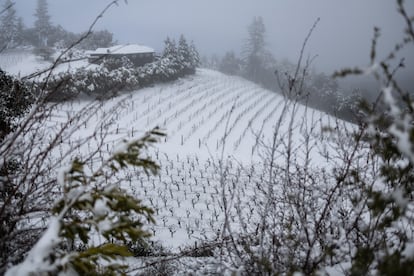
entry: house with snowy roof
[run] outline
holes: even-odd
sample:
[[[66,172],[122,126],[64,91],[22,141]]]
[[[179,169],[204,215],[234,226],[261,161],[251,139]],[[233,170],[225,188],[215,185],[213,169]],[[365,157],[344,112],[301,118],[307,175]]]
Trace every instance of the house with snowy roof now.
[[[89,62],[97,64],[101,63],[105,59],[121,59],[122,57],[126,57],[136,66],[141,66],[147,63],[153,62],[155,57],[155,53],[154,49],[146,46],[135,44],[127,44],[125,45],[117,45],[107,48],[99,48],[89,53],[89,59],[88,57]]]

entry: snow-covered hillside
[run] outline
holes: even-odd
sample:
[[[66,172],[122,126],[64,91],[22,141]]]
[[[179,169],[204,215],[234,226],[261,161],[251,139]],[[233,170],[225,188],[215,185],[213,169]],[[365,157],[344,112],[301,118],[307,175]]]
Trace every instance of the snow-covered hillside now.
[[[91,102],[80,100],[59,104],[45,126],[47,132],[53,131],[78,112],[89,118],[79,128],[68,130],[68,134],[53,154],[63,168],[74,158],[84,156],[100,147],[99,157],[103,160],[114,150],[122,139],[134,139],[156,126],[160,128],[168,135],[149,153],[161,168],[158,176],[149,176],[134,169],[126,174],[127,181],[120,183],[155,210],[156,225],[150,226],[155,239],[161,241],[163,245],[173,249],[177,249],[203,239],[212,239],[222,228],[224,215],[223,196],[231,189],[237,192],[237,205],[242,209],[247,221],[255,219],[260,196],[256,194],[265,177],[269,150],[274,142],[275,164],[286,164],[286,151],[289,147],[294,152],[295,163],[307,162],[309,166],[328,167],[327,156],[336,154],[329,146],[330,134],[322,131],[328,127],[335,127],[336,121],[325,114],[285,100],[282,96],[243,79],[224,75],[218,72],[199,68],[195,74],[169,83],[161,84],[127,93],[99,103],[97,109],[83,109]],[[5,69],[12,69],[12,73],[22,72],[31,59],[29,55],[8,64]],[[66,151],[89,136],[94,137],[75,149],[69,156]],[[236,217],[238,210],[231,206],[229,214],[237,229]],[[87,165],[94,167],[100,162],[92,159]],[[45,65],[35,60],[33,64],[41,67]],[[71,68],[88,65],[79,62]],[[4,55],[0,60],[5,61]]]
[[[155,127],[160,127],[168,135],[151,152],[152,157],[161,166],[160,175],[153,177],[132,170],[127,176],[128,183],[124,183],[136,196],[155,209],[157,225],[151,227],[154,237],[170,248],[178,248],[204,238],[213,238],[222,227],[223,211],[222,201],[221,169],[225,166],[227,183],[237,184],[242,195],[240,204],[249,204],[257,200],[255,193],[256,185],[265,174],[266,153],[275,133],[278,155],[276,162],[282,164],[286,161],[283,153],[291,133],[292,148],[296,149],[296,159],[305,158],[305,147],[310,149],[312,165],[320,167],[328,166],[323,156],[330,153],[327,147],[328,136],[323,133],[322,128],[335,124],[333,119],[323,113],[301,106],[295,106],[279,95],[238,77],[230,77],[211,70],[199,69],[196,74],[174,82],[162,84],[128,93],[101,103],[99,111],[92,114],[92,118],[71,136],[73,141],[66,141],[67,146],[95,131],[99,121],[103,118],[113,114],[111,123],[105,131],[109,133],[104,139],[102,151],[109,154],[122,139],[132,139],[138,137],[144,132]],[[83,101],[61,104],[55,118],[62,121],[88,103]],[[97,145],[92,142],[79,149],[77,154],[81,156],[88,151],[96,149]],[[310,137],[310,142],[307,146],[304,141]],[[65,158],[57,153],[57,158]],[[254,216],[253,210],[248,216]],[[50,125],[56,124],[55,119]]]
[[[283,107],[287,106],[279,131],[279,135],[287,135],[288,126],[291,109],[291,104],[284,100],[280,95],[262,88],[238,77],[229,77],[215,71],[200,68],[195,75],[170,83],[160,84],[150,88],[141,89],[105,102],[102,108],[102,112],[122,101],[122,108],[116,116],[116,132],[123,138],[133,138],[141,132],[157,127],[165,130],[167,137],[159,146],[160,151],[170,154],[195,155],[202,159],[215,158],[219,157],[224,146],[224,156],[230,156],[240,162],[256,162],[261,159],[260,148],[265,143],[269,143],[272,138],[274,128],[282,114]],[[318,111],[300,106],[295,109],[294,134],[294,140],[299,141],[302,132],[307,128],[318,128],[320,133],[321,128],[329,124],[330,117]],[[75,110],[77,104],[71,103],[62,105],[62,110]]]

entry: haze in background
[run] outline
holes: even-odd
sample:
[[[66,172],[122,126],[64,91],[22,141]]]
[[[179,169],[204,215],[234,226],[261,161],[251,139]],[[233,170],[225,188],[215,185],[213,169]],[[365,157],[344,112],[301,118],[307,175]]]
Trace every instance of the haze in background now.
[[[382,33],[379,44],[382,53],[388,52],[400,37],[404,26],[402,18],[397,14],[395,1],[383,0],[270,0],[199,0],[129,0],[127,5],[124,1],[119,1],[119,6],[109,10],[99,22],[96,29],[109,29],[120,43],[141,43],[161,51],[166,36],[177,37],[182,33],[195,42],[202,55],[221,54],[229,50],[240,51],[247,35],[247,27],[255,16],[262,16],[266,25],[268,47],[277,59],[287,58],[292,61],[296,60],[305,37],[315,20],[320,17],[320,22],[309,42],[306,54],[310,56],[319,55],[313,64],[318,70],[328,73],[345,66],[368,65],[370,46],[374,26],[381,27]],[[62,25],[65,29],[75,32],[86,30],[90,24],[109,1],[97,0],[49,0],[49,11],[54,23]],[[23,16],[26,26],[32,26],[36,1],[16,0],[16,8],[19,16]],[[413,13],[414,5],[413,1],[406,1],[409,12]]]

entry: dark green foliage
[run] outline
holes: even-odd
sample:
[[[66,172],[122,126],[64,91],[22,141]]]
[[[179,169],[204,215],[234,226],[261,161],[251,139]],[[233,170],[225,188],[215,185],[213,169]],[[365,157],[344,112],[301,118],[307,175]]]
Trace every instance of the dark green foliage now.
[[[150,208],[142,205],[140,200],[133,197],[117,185],[106,183],[99,184],[99,178],[105,175],[105,171],[97,171],[92,176],[88,176],[84,173],[82,161],[75,160],[65,176],[64,197],[56,205],[52,212],[58,216],[63,215],[60,236],[69,243],[76,241],[83,243],[88,248],[71,258],[70,265],[80,274],[95,272],[101,274],[102,268],[99,262],[101,258],[108,261],[114,260],[120,257],[134,256],[127,246],[131,243],[138,243],[145,244],[145,239],[149,237],[149,233],[142,229],[146,223],[154,223],[153,212]],[[155,143],[158,137],[164,135],[159,131],[155,129],[140,139],[126,144],[125,149],[115,153],[106,163],[110,171],[116,172],[129,166],[141,167],[145,172],[157,173],[158,167],[154,162],[146,158],[141,158],[142,151],[150,144]],[[94,232],[103,236],[104,241],[94,247],[88,247],[89,239]],[[105,267],[105,271],[113,273],[124,273],[125,266],[111,264]],[[81,197],[73,198],[69,196],[78,190],[82,191]]]
[[[0,274],[9,260],[9,251],[16,251],[15,246],[24,253],[30,245],[27,241],[36,236],[39,232],[35,230],[20,236],[15,234],[18,226],[16,218],[20,215],[15,213],[15,208],[20,205],[14,205],[15,202],[20,202],[24,201],[24,195],[20,191],[16,191],[14,180],[21,167],[20,161],[14,156],[8,156],[6,155],[1,157],[0,174]],[[0,144],[3,145],[4,141],[7,140],[7,136],[17,128],[19,120],[27,111],[33,102],[34,98],[25,84],[11,76],[7,75],[4,71],[0,70]],[[10,261],[19,261],[19,259],[13,259]]]
[[[386,256],[386,257],[382,259],[378,265],[378,269],[379,275],[414,275],[414,258],[408,259],[401,255],[401,252],[395,252],[394,254]]]
[[[33,101],[33,97],[28,88],[21,82],[13,77],[8,75],[0,69],[0,141],[9,133],[15,128],[16,124],[16,119],[23,115],[31,105]]]

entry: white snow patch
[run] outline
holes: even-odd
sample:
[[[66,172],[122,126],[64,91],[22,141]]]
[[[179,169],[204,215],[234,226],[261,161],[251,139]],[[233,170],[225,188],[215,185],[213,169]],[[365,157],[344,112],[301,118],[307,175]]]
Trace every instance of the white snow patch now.
[[[392,94],[392,90],[393,91],[392,87],[387,87],[383,89],[384,100],[386,104],[390,107],[391,113],[394,116],[398,116],[400,112],[400,111],[395,102],[395,100]]]
[[[65,180],[66,174],[70,171],[71,167],[69,166],[65,166],[58,169],[57,178],[57,182],[60,186],[64,186],[65,184]]]
[[[94,206],[94,210],[93,211],[96,216],[103,216],[109,213],[110,209],[107,205],[107,201],[103,199],[97,199],[95,202]]]
[[[128,150],[129,145],[128,141],[124,139],[125,140],[123,140],[117,144],[114,148],[114,155],[124,153]]]
[[[107,231],[111,229],[113,225],[111,221],[107,219],[103,219],[105,220],[100,221],[98,224],[99,231],[102,233]]]
[[[372,75],[372,74],[377,72],[379,67],[379,64],[377,63],[372,64],[370,67],[369,67],[364,70],[364,74],[367,75]]]
[[[25,276],[41,274],[48,271],[54,271],[55,265],[50,263],[49,256],[52,252],[60,240],[59,235],[61,225],[58,218],[54,217],[55,218],[51,218],[49,225],[46,231],[40,239],[34,246],[30,251],[28,255],[24,261],[8,270],[5,275],[8,276],[15,276],[13,275]]]
[[[95,88],[94,84],[90,84],[87,88],[88,90],[93,91]]]

